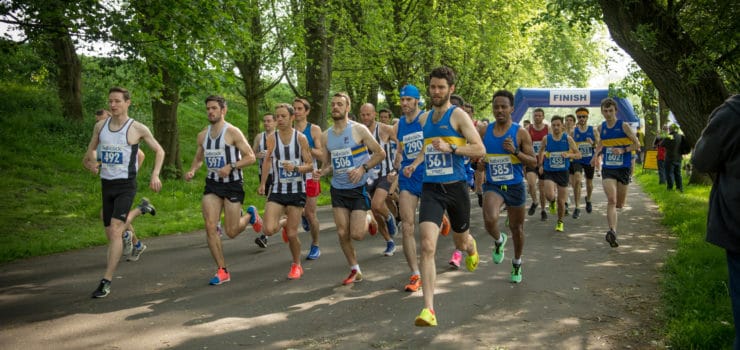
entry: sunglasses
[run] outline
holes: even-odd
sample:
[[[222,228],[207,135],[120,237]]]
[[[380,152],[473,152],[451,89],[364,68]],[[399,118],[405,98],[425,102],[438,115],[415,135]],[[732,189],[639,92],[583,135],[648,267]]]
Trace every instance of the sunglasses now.
[[[588,115],[579,115],[576,117],[580,119],[584,118],[588,118]]]

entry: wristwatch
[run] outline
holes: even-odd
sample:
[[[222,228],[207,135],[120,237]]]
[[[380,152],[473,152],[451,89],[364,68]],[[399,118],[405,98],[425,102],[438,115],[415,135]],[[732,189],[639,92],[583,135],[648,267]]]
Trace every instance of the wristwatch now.
[[[232,169],[232,170],[236,170],[237,168],[237,164],[236,162],[232,162],[231,164],[230,162],[230,165]]]
[[[451,154],[455,155],[458,147],[457,146],[456,144],[450,144],[451,152]]]
[[[366,165],[368,164],[362,164],[362,168],[364,169],[365,173],[368,173],[369,169],[370,168]]]
[[[519,149],[516,149],[513,153],[514,156],[518,156],[519,152]]]

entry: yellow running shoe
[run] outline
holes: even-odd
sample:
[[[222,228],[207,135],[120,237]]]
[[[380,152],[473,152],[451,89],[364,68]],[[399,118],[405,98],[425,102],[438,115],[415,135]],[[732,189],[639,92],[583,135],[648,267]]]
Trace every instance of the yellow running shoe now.
[[[465,260],[466,266],[468,270],[472,272],[476,270],[480,259],[478,253],[477,248],[477,244],[474,238],[473,239],[473,244],[475,253],[472,255],[468,255]]]
[[[436,317],[434,311],[427,308],[424,308],[419,315],[415,320],[415,325],[420,327],[437,326],[437,322]]]
[[[564,225],[563,221],[559,220],[558,221],[556,225],[555,230],[555,231],[559,232],[563,232],[564,230]]]

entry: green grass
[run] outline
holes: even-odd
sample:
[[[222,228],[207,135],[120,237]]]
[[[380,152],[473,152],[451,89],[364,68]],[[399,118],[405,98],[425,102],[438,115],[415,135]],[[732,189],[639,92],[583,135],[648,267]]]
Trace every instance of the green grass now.
[[[93,127],[93,116],[82,123],[71,123],[63,119],[53,93],[39,88],[0,82],[0,142],[4,145],[0,149],[0,190],[5,198],[0,205],[0,263],[87,247],[107,244],[100,215],[101,206],[99,177],[87,171],[81,164]],[[157,208],[157,215],[140,217],[134,223],[138,236],[143,238],[202,229],[201,200],[204,183],[205,169],[201,168],[193,181],[164,180],[161,193],[154,193],[148,187],[154,155],[144,144],[143,149],[147,156],[138,178],[138,193],[135,201],[147,196]],[[185,172],[189,168],[196,149],[196,135],[207,124],[201,96],[180,103],[178,118],[181,155]],[[253,204],[262,209],[266,199],[256,194],[258,183],[256,165],[245,169],[245,205]],[[226,119],[235,125],[243,127],[246,113],[237,104],[233,104]],[[322,182],[323,191],[319,201],[320,206],[329,202],[327,183]],[[130,115],[151,127],[151,115]]]
[[[657,174],[654,172],[637,175],[637,179],[643,188],[657,203],[664,216],[662,223],[678,237],[678,245],[676,253],[669,256],[665,266],[662,288],[666,341],[673,349],[731,349],[734,337],[734,329],[728,290],[728,280],[725,254],[723,249],[705,242],[706,224],[710,186],[685,186],[685,192],[681,194],[675,191],[666,191],[665,185],[659,185]]]

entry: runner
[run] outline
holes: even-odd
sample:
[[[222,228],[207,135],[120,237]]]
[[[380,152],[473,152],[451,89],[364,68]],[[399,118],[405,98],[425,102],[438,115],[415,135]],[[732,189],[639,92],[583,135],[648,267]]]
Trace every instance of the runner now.
[[[571,163],[574,169],[574,179],[573,183],[575,208],[573,214],[574,219],[580,217],[580,209],[579,204],[582,185],[582,178],[585,173],[586,183],[585,209],[587,213],[592,213],[592,204],[591,200],[593,189],[594,167],[590,164],[594,154],[594,145],[598,144],[599,140],[599,134],[594,132],[593,126],[588,125],[589,110],[584,107],[576,108],[577,125],[573,133],[573,138],[583,158],[575,160]]]
[[[551,123],[552,133],[543,139],[538,157],[539,173],[544,177],[544,192],[546,200],[552,204],[557,200],[557,215],[558,219],[555,227],[555,231],[564,232],[564,224],[563,219],[566,214],[566,202],[568,194],[569,170],[571,159],[576,159],[580,158],[576,145],[572,138],[564,132],[564,128],[563,117],[555,115],[551,119]]]
[[[533,216],[539,203],[541,210],[541,220],[546,221],[548,216],[545,209],[544,184],[543,179],[537,167],[533,168],[525,167],[528,192],[532,200],[532,203],[528,211],[528,215]],[[549,132],[548,125],[544,123],[545,114],[541,108],[536,108],[533,113],[533,121],[528,130],[533,143],[533,147],[535,154],[539,157],[542,140]],[[541,163],[541,159],[538,159],[538,164]],[[539,196],[537,195],[539,191]]]
[[[373,137],[367,128],[362,124],[349,120],[349,112],[351,104],[350,97],[343,93],[336,93],[331,100],[331,114],[334,124],[322,134],[323,155],[324,155],[323,165],[316,175],[323,176],[333,172],[333,176],[331,180],[331,193],[333,213],[340,245],[351,270],[347,278],[342,281],[344,285],[362,281],[362,273],[356,257],[356,253],[351,240],[363,240],[368,230],[372,234],[377,233],[377,224],[370,211],[370,199],[367,193],[366,184],[370,169],[379,164],[385,157],[385,152]]]
[[[136,177],[138,173],[137,157],[139,144],[143,139],[155,153],[155,161],[150,182],[150,188],[157,193],[161,190],[160,171],[164,160],[165,152],[146,126],[128,117],[128,109],[131,103],[129,90],[119,87],[114,87],[109,90],[108,103],[112,116],[96,123],[83,163],[87,169],[96,174],[100,174],[101,180],[103,211],[102,217],[108,242],[107,264],[105,272],[97,288],[92,294],[92,298],[105,298],[110,292],[112,278],[122,254],[124,231],[129,223],[129,214],[137,189]],[[100,167],[96,159],[96,149],[100,144]]]
[[[430,75],[429,88],[433,109],[427,114],[423,115],[420,121],[423,130],[424,146],[420,155],[408,166],[404,167],[404,176],[410,177],[420,163],[425,162],[425,168],[419,218],[422,253],[420,262],[424,307],[415,321],[416,326],[436,326],[437,322],[433,304],[436,273],[435,257],[437,240],[445,210],[449,216],[456,249],[467,251],[466,266],[469,271],[473,271],[478,267],[479,259],[475,240],[469,232],[470,209],[469,191],[465,174],[464,157],[480,158],[486,154],[479,134],[467,114],[450,103],[450,95],[454,92],[456,77],[452,68],[442,66],[433,70]]]
[[[508,214],[508,225],[514,241],[515,254],[512,260],[511,283],[522,283],[522,258],[524,239],[524,227],[526,196],[526,189],[524,183],[523,165],[527,164],[533,168],[537,161],[528,132],[512,121],[511,114],[513,112],[514,96],[510,91],[500,90],[493,94],[492,108],[494,112],[495,122],[490,124],[482,135],[486,153],[483,163],[485,167],[485,176],[483,206],[483,214],[486,231],[493,237],[495,245],[492,251],[492,256],[494,264],[500,264],[504,258],[505,245],[508,239],[506,234],[498,230],[498,223],[501,206],[506,205]]]
[[[301,220],[304,231],[309,231],[313,240],[306,258],[308,260],[315,260],[319,258],[321,254],[319,246],[319,241],[320,225],[317,216],[317,199],[321,192],[319,177],[318,175],[314,176],[313,172],[306,173],[306,202]],[[310,105],[307,100],[300,98],[293,99],[293,107],[295,111],[295,129],[303,133],[307,140],[314,160],[313,163],[314,170],[318,169],[317,160],[322,158],[321,150],[323,146],[321,138],[322,130],[318,125],[308,122],[307,117],[310,111]]]
[[[205,101],[209,125],[199,133],[197,138],[198,146],[190,169],[185,175],[185,181],[191,181],[205,159],[207,170],[204,193],[202,200],[202,208],[209,250],[217,266],[217,271],[214,277],[209,281],[209,285],[218,285],[230,281],[230,275],[226,266],[221,240],[217,228],[222,210],[224,214],[225,232],[228,237],[235,238],[249,225],[259,234],[262,229],[262,221],[255,206],[248,206],[245,215],[241,214],[244,197],[242,168],[254,163],[256,159],[252,149],[240,130],[224,120],[227,110],[227,102],[222,96],[210,95]]]
[[[268,161],[263,163],[261,181],[258,189],[259,195],[269,195],[265,208],[264,234],[270,236],[282,228],[284,239],[287,239],[292,259],[292,263],[288,275],[288,279],[299,279],[304,272],[300,262],[301,246],[297,233],[306,199],[305,174],[313,172],[313,160],[311,154],[311,149],[305,136],[293,128],[295,113],[292,105],[283,103],[276,106],[274,115],[276,119],[277,131],[267,136],[265,157]],[[288,215],[286,219],[280,220],[284,212]],[[269,174],[277,174],[270,179]],[[272,184],[268,185],[268,180],[272,180]],[[268,192],[269,187],[273,189]]]
[[[252,147],[255,152],[258,164],[258,177],[261,182],[262,172],[262,167],[266,153],[266,141],[267,135],[274,133],[275,129],[275,119],[272,113],[267,113],[263,115],[263,125],[264,131],[256,135]],[[266,248],[268,240],[266,235],[263,233],[255,239],[255,243],[262,248]],[[272,168],[270,168],[266,184],[265,195],[271,193],[273,174]]]

